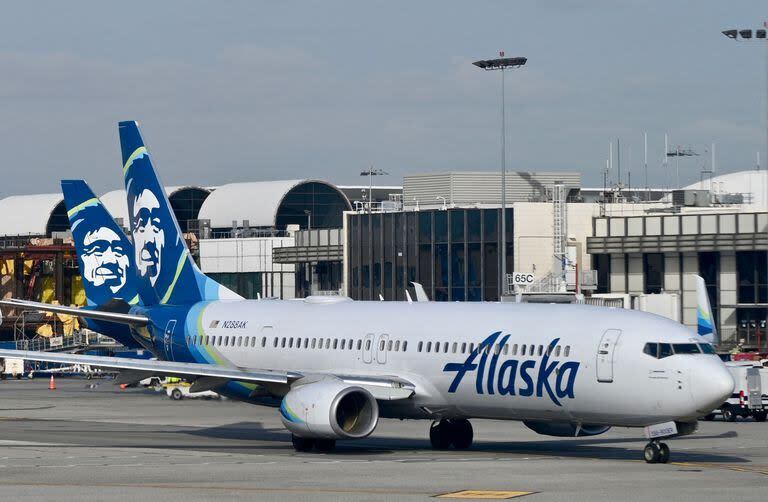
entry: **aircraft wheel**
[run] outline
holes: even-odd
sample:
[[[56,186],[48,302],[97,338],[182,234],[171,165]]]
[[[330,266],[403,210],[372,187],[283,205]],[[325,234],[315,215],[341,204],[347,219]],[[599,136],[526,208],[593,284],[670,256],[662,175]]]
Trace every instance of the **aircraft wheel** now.
[[[661,454],[661,450],[658,444],[654,442],[646,444],[644,451],[644,458],[646,462],[651,464],[658,463],[660,459]]]
[[[736,413],[730,408],[732,407],[724,407],[722,410],[723,419],[727,422],[735,422],[737,417]]]
[[[180,400],[183,398],[183,394],[181,390],[177,388],[174,388],[171,393],[170,397],[174,400]]]
[[[336,440],[332,439],[317,439],[314,446],[316,450],[323,453],[332,451],[336,445]]]
[[[768,417],[768,412],[764,411],[757,411],[752,414],[753,417],[755,421],[760,422],[765,422]]]
[[[443,450],[448,449],[451,443],[451,436],[452,428],[450,423],[446,420],[441,420],[438,422],[433,422],[430,428],[429,435],[432,446],[434,449]]]
[[[665,443],[661,443],[660,442],[659,447],[660,452],[658,462],[661,463],[665,464],[669,462],[670,456],[670,450],[667,444]]]
[[[315,440],[311,438],[306,438],[294,435],[291,436],[293,446],[296,452],[307,452],[311,451],[315,444]]]
[[[473,429],[469,420],[463,419],[450,421],[451,429],[451,442],[456,449],[467,449],[472,445],[473,439]]]

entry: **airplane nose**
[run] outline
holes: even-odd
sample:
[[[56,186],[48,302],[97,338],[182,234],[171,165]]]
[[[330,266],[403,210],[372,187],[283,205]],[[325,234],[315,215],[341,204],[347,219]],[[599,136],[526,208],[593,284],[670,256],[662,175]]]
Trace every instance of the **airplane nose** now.
[[[695,407],[697,412],[703,414],[707,414],[719,406],[727,399],[731,396],[735,385],[734,381],[730,373],[724,364],[720,361],[713,358],[708,360],[698,360],[691,369],[691,391]]]

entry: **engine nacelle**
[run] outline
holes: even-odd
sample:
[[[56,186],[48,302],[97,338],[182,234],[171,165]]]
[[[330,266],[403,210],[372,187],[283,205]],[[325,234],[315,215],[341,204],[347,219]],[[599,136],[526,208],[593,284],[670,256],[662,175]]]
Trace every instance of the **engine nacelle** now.
[[[559,437],[575,437],[594,436],[604,433],[610,429],[610,426],[583,424],[580,429],[576,423],[565,422],[523,421],[524,425],[538,434]]]
[[[379,412],[377,402],[370,392],[358,386],[351,386],[337,380],[328,379],[296,386],[287,393],[281,402],[280,411],[282,422],[289,431],[298,436],[312,438],[353,439],[363,438],[372,433],[378,422]]]

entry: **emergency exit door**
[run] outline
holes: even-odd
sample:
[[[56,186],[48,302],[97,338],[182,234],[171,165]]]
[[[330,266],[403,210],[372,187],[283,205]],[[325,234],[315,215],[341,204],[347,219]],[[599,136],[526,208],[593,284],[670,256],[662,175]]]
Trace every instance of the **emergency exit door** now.
[[[621,330],[609,329],[604,334],[601,339],[598,347],[596,367],[597,378],[598,382],[612,382],[614,377],[614,358],[615,348],[621,334]]]

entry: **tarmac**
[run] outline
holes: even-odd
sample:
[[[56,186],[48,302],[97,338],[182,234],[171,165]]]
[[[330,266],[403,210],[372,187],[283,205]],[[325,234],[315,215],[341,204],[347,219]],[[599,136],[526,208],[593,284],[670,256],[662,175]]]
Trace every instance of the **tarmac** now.
[[[568,439],[539,436],[519,423],[473,420],[476,442],[469,451],[433,451],[428,443],[428,422],[382,420],[373,435],[365,440],[341,442],[333,453],[295,453],[275,409],[258,407],[232,401],[189,399],[174,402],[161,393],[144,389],[119,389],[111,380],[57,379],[57,390],[49,390],[47,378],[0,382],[0,498],[4,500],[107,501],[125,500],[164,501],[247,500],[355,501],[368,500],[422,501],[438,496],[501,497],[522,496],[526,501],[691,500],[765,501],[768,497],[768,424],[744,420],[734,423],[702,422],[698,434],[667,441],[673,453],[670,465],[648,465],[642,461],[643,430],[619,428],[597,437]]]

